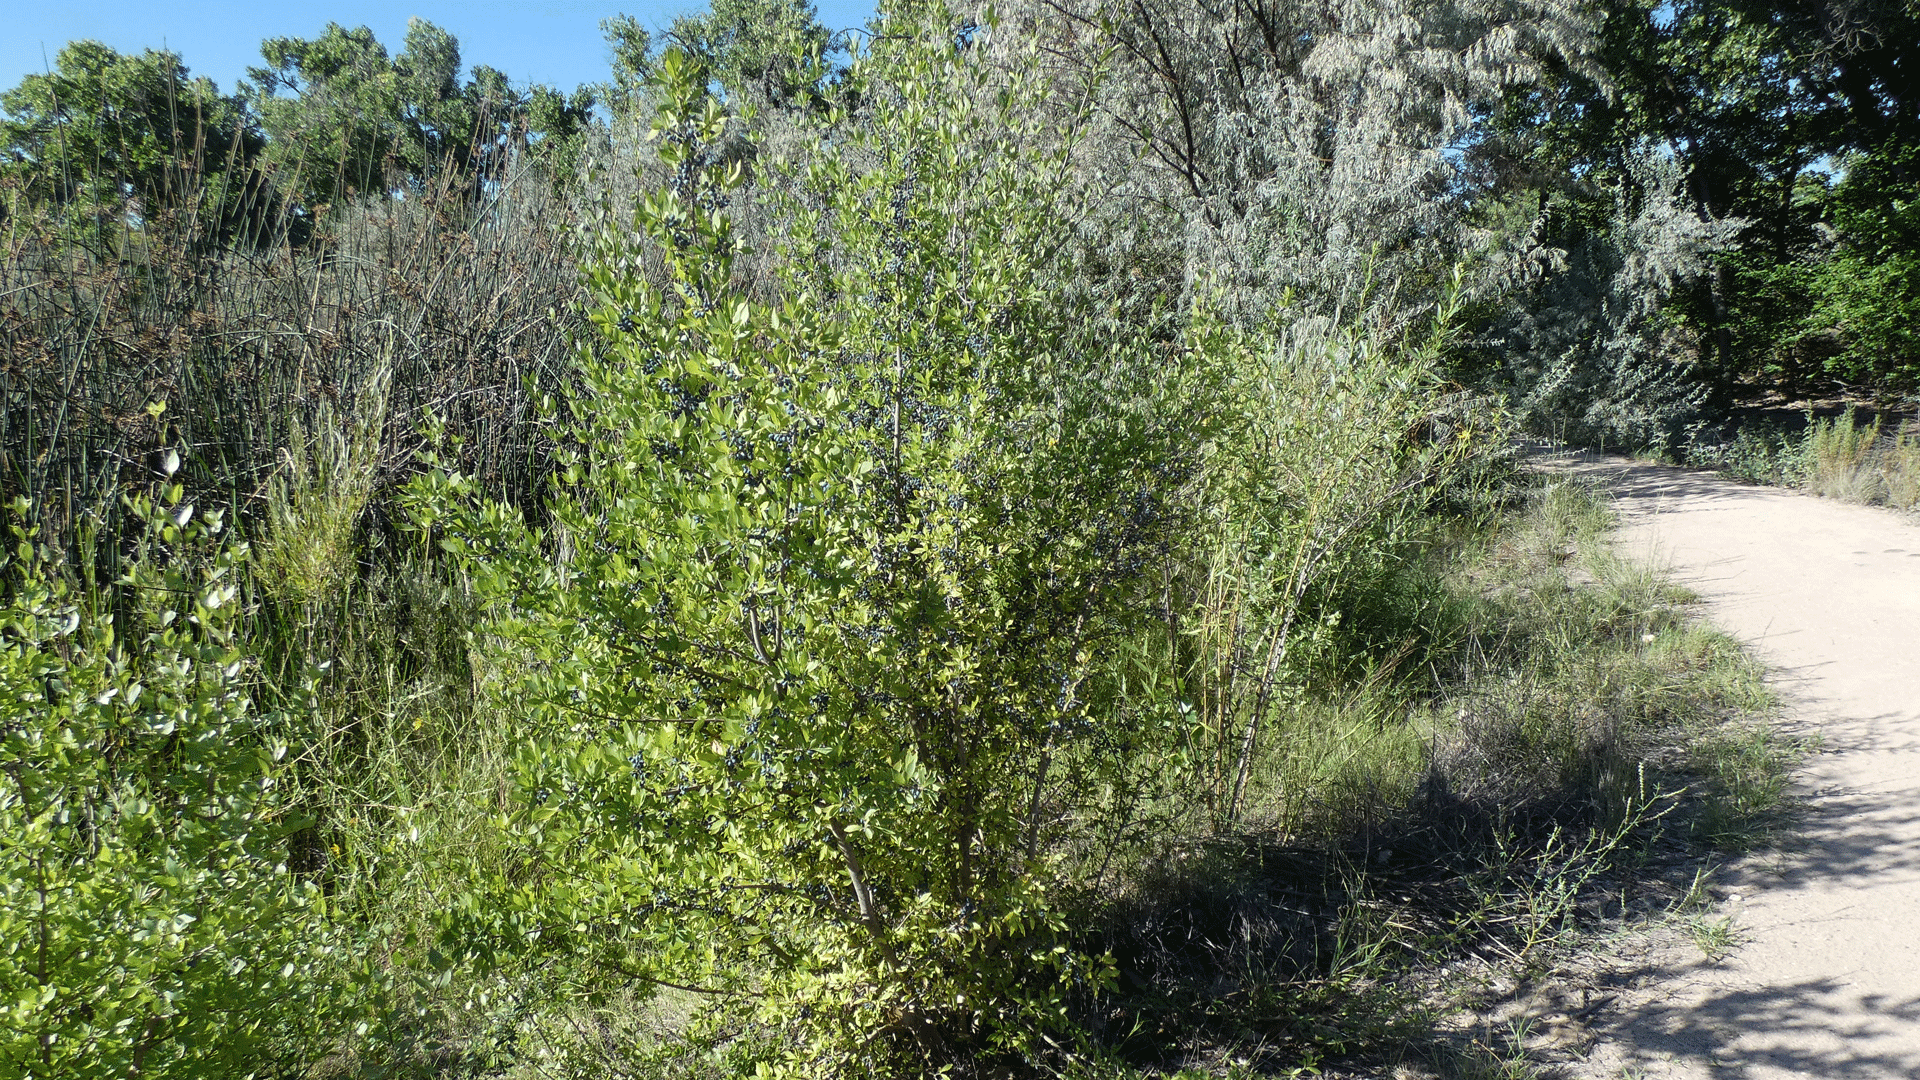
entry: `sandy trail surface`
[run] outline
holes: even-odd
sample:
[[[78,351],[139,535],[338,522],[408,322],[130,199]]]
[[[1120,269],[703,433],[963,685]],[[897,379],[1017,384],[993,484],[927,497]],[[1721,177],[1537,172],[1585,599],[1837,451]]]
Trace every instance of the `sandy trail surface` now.
[[[1790,723],[1821,740],[1797,780],[1804,813],[1783,849],[1748,857],[1718,872],[1719,918],[1731,916],[1741,944],[1717,964],[1687,942],[1649,952],[1634,983],[1595,1023],[1596,1040],[1575,1073],[1595,1078],[1920,1078],[1920,524],[1887,510],[1848,505],[1788,491],[1739,485],[1694,471],[1590,457],[1548,463],[1601,480],[1616,497],[1623,553],[1671,567],[1677,581],[1702,595],[1706,617],[1747,642],[1770,666]]]

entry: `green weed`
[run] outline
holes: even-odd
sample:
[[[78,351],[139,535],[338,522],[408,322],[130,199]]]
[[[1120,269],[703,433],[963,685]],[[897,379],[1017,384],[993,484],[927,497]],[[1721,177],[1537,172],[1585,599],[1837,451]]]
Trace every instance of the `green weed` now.
[[[1688,919],[1686,925],[1689,936],[1709,962],[1718,963],[1733,951],[1741,941],[1741,932],[1735,927],[1733,915],[1715,919],[1700,914]]]
[[[1849,409],[1844,415],[1830,420],[1815,419],[1810,422],[1802,446],[1802,486],[1813,493],[1849,502],[1874,502],[1882,495],[1879,473],[1872,462],[1882,432],[1878,419],[1868,423],[1857,422],[1854,411]]]
[[[1882,504],[1899,509],[1920,509],[1920,426],[1911,421],[1890,428],[1881,419],[1863,420],[1851,409],[1837,417],[1826,419],[1809,416],[1804,431],[1792,433],[1764,423],[1740,426],[1730,439],[1714,440],[1696,434],[1681,457],[1685,464],[1713,469],[1731,478],[1750,482],[1796,486],[1823,496],[1862,504]]]

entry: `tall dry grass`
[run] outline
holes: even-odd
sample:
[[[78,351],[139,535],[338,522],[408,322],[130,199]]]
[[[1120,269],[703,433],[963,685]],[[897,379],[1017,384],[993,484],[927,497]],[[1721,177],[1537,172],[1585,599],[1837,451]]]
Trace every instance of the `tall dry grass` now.
[[[1801,484],[1813,493],[1850,502],[1885,505],[1904,510],[1920,509],[1920,421],[1909,421],[1890,428],[1879,418],[1862,422],[1851,409],[1842,416],[1826,420],[1815,419],[1810,423],[1801,449]]]
[[[517,164],[474,191],[452,181],[405,198],[378,198],[323,212],[309,241],[227,246],[214,243],[197,216],[126,223],[106,244],[79,243],[62,231],[52,210],[14,214],[0,238],[0,495],[34,495],[52,530],[71,541],[88,515],[112,519],[120,485],[150,480],[167,449],[183,452],[185,479],[198,497],[258,520],[274,476],[317,424],[381,414],[373,473],[381,489],[406,470],[417,446],[416,427],[429,412],[442,416],[458,440],[461,468],[485,475],[510,498],[530,498],[543,472],[530,395],[564,369],[576,284],[568,242],[577,211],[549,179]]]

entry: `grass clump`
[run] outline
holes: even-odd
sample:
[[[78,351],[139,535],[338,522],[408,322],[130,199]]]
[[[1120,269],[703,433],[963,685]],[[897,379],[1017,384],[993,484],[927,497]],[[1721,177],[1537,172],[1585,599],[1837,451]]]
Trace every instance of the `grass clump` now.
[[[1902,510],[1920,509],[1920,423],[1909,421],[1890,424],[1882,417],[1864,419],[1852,408],[1834,417],[1807,416],[1804,427],[1797,432],[1758,422],[1737,427],[1730,438],[1714,440],[1696,437],[1681,456],[1685,464],[1709,468],[1744,482],[1794,486],[1824,497],[1868,505],[1883,505]]]
[[[1870,466],[1880,440],[1881,426],[1877,419],[1869,423],[1858,422],[1854,413],[1850,410],[1841,416],[1830,420],[1812,420],[1805,434],[1802,449],[1803,486],[1813,493],[1850,502],[1871,502],[1878,496],[1878,471]]]
[[[1909,421],[1890,430],[1880,418],[1861,423],[1851,410],[1835,419],[1811,421],[1804,444],[1804,486],[1814,493],[1847,501],[1891,506],[1900,509],[1920,509],[1920,425]]]

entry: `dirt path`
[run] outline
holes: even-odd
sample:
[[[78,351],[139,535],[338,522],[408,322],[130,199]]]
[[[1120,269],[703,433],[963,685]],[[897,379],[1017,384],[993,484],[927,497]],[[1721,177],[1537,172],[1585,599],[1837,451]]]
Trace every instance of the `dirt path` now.
[[[1790,716],[1822,740],[1798,781],[1807,808],[1801,833],[1786,851],[1754,856],[1722,871],[1716,881],[1743,944],[1726,960],[1710,965],[1690,943],[1657,950],[1646,959],[1642,990],[1626,992],[1600,1021],[1593,1050],[1577,1071],[1589,1077],[1708,1077],[1742,1079],[1920,1077],[1920,525],[1884,510],[1847,505],[1790,492],[1738,485],[1692,471],[1589,458],[1561,466],[1601,479],[1617,496],[1623,551],[1673,567],[1676,579],[1704,597],[1707,617],[1751,644],[1770,665]]]

